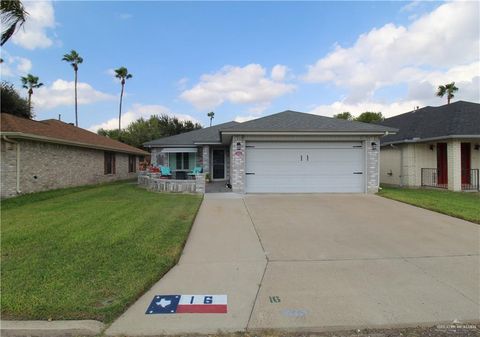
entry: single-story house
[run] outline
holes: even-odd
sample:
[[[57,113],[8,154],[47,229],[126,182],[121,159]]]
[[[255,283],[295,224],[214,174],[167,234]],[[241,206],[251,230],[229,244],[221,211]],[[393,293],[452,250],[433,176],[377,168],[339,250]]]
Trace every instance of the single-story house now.
[[[21,118],[10,114],[1,113],[1,126],[0,130],[1,146],[1,198],[10,197],[20,194],[81,185],[92,184],[136,177],[136,173],[140,157],[147,156],[147,152],[114,140],[54,119],[38,121]]]
[[[436,107],[429,106],[386,119],[382,124],[383,125],[399,129],[398,133],[386,136],[381,139],[381,148],[380,179],[381,183],[409,187],[428,187],[447,188],[452,191],[471,190],[478,190],[479,186],[480,152],[480,104],[462,101]]]
[[[311,193],[324,192],[373,193],[377,191],[379,186],[379,139],[382,135],[398,131],[394,128],[371,124],[349,121],[292,111],[286,111],[242,123],[230,122],[148,142],[143,145],[151,149],[152,163],[157,166],[169,166],[177,178],[182,179],[194,166],[198,166],[214,180],[231,182],[233,192],[242,193]]]

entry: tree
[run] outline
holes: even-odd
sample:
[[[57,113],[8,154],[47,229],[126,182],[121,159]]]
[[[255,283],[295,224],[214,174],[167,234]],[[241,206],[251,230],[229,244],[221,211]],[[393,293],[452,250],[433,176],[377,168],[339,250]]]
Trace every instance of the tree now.
[[[124,90],[124,85],[125,87],[126,80],[132,78],[133,76],[132,74],[128,73],[128,69],[125,67],[121,67],[117,69],[115,69],[115,77],[121,80],[121,90],[119,108],[119,125],[118,129],[120,134],[121,132],[121,118],[122,102]]]
[[[78,65],[82,63],[83,59],[75,50],[71,50],[70,54],[65,54],[62,59],[64,61],[69,62],[72,66],[74,70],[75,84],[75,89],[74,87],[75,93],[75,125],[78,126],[78,117],[77,96],[77,85]]]
[[[384,117],[381,112],[364,112],[354,119],[356,121],[367,123],[375,123],[382,122],[384,119]]]
[[[455,86],[455,82],[451,82],[451,83],[439,86],[436,95],[439,97],[443,97],[446,93],[447,95],[447,104],[450,104],[451,99],[454,98],[454,92],[457,92],[459,89]]]
[[[4,81],[0,85],[1,107],[1,112],[15,115],[19,117],[31,119],[33,115],[29,107],[29,104],[27,100],[21,97],[12,84]]]
[[[351,113],[349,112],[343,112],[341,113],[336,114],[332,117],[339,119],[348,120],[353,120],[353,117]]]
[[[175,117],[171,117],[166,115],[153,115],[147,120],[141,118],[131,123],[124,129],[119,132],[119,129],[109,130],[99,129],[97,133],[123,142],[132,146],[141,147],[143,143],[156,139],[190,131],[201,128],[200,124],[189,121],[182,121]]]
[[[210,128],[212,125],[212,121],[214,117],[215,113],[212,111],[213,112],[209,112],[207,115],[210,119]]]
[[[30,112],[31,110],[31,98],[33,93],[33,89],[39,88],[44,85],[42,84],[44,83],[39,82],[39,77],[35,76],[31,74],[26,75],[28,76],[22,77],[21,78],[22,86],[23,88],[28,90],[28,104]]]
[[[28,14],[25,10],[20,0],[1,0],[0,4],[1,20],[2,31],[1,36],[0,45],[2,46],[12,37],[16,30],[22,26],[25,22]]]

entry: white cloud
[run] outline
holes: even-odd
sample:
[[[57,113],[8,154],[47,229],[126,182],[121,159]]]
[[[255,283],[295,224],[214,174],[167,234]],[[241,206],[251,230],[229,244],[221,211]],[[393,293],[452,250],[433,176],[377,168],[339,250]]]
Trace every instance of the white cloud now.
[[[390,23],[378,29],[376,28],[365,34],[361,34],[353,46],[345,48],[337,45],[333,51],[310,66],[303,79],[308,82],[317,83],[333,83],[338,86],[347,89],[348,93],[345,102],[353,104],[372,99],[377,89],[394,84],[405,83],[409,85],[420,82],[427,81],[433,86],[453,81],[471,83],[478,74],[478,51],[480,47],[480,39],[478,27],[479,17],[479,2],[449,2],[412,22],[408,27],[398,26]]]
[[[289,69],[284,65],[276,64],[272,69],[271,74],[271,78],[276,81],[282,81],[284,80]]]
[[[48,34],[48,30],[52,29],[56,26],[53,6],[52,1],[24,1],[23,3],[28,15],[26,21],[22,27],[13,35],[12,39],[13,43],[21,46],[24,48],[32,50],[38,48],[45,48],[49,47],[54,43]]]
[[[3,61],[0,65],[0,69],[1,77],[16,77],[23,76],[30,72],[32,67],[32,63],[30,59],[16,56],[12,56],[7,53],[3,51],[2,54]]]
[[[193,117],[189,115],[183,114],[173,114],[170,109],[164,106],[160,105],[153,105],[133,104],[132,108],[126,112],[122,114],[122,128],[124,128],[133,122],[140,118],[148,119],[153,115],[160,115],[164,114],[172,117],[176,117],[180,120],[189,120],[195,123],[199,122]],[[99,124],[93,125],[89,128],[90,131],[95,132],[101,128],[110,130],[118,128],[118,117],[116,117]]]
[[[240,123],[248,121],[259,118],[261,116],[255,115],[246,115],[244,116],[236,116],[234,120],[235,121]]]
[[[32,98],[35,108],[42,110],[43,109],[51,109],[59,106],[68,105],[74,105],[74,81],[66,81],[61,79],[57,79],[49,86],[44,86],[36,90]],[[93,88],[90,84],[82,82],[78,82],[77,86],[78,100],[78,105],[89,104],[97,102],[116,99],[116,96],[99,91]]]
[[[122,20],[127,20],[132,18],[133,16],[132,14],[128,13],[121,13],[117,15],[118,18]]]
[[[243,67],[226,66],[215,73],[202,75],[199,83],[192,88],[182,92],[180,97],[189,102],[197,108],[203,110],[212,109],[226,102],[237,104],[258,104],[263,105],[271,102],[275,98],[291,92],[295,89],[294,85],[278,81],[273,81],[266,76],[267,72],[265,68],[258,64],[250,64]],[[277,73],[279,68],[277,66]]]

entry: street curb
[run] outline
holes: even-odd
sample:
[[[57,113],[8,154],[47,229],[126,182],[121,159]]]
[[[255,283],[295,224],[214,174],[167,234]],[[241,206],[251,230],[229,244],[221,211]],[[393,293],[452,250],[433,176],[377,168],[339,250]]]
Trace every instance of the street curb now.
[[[3,337],[63,337],[86,336],[95,336],[99,334],[104,330],[105,326],[102,322],[91,320],[68,320],[64,321],[0,321],[0,335]]]

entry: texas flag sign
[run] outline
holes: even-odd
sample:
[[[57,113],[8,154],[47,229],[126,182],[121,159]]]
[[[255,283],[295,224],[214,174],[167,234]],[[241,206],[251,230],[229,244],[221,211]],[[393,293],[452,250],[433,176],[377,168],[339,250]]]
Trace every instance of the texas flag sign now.
[[[163,314],[186,313],[227,313],[227,295],[156,295],[147,309],[146,314]]]

